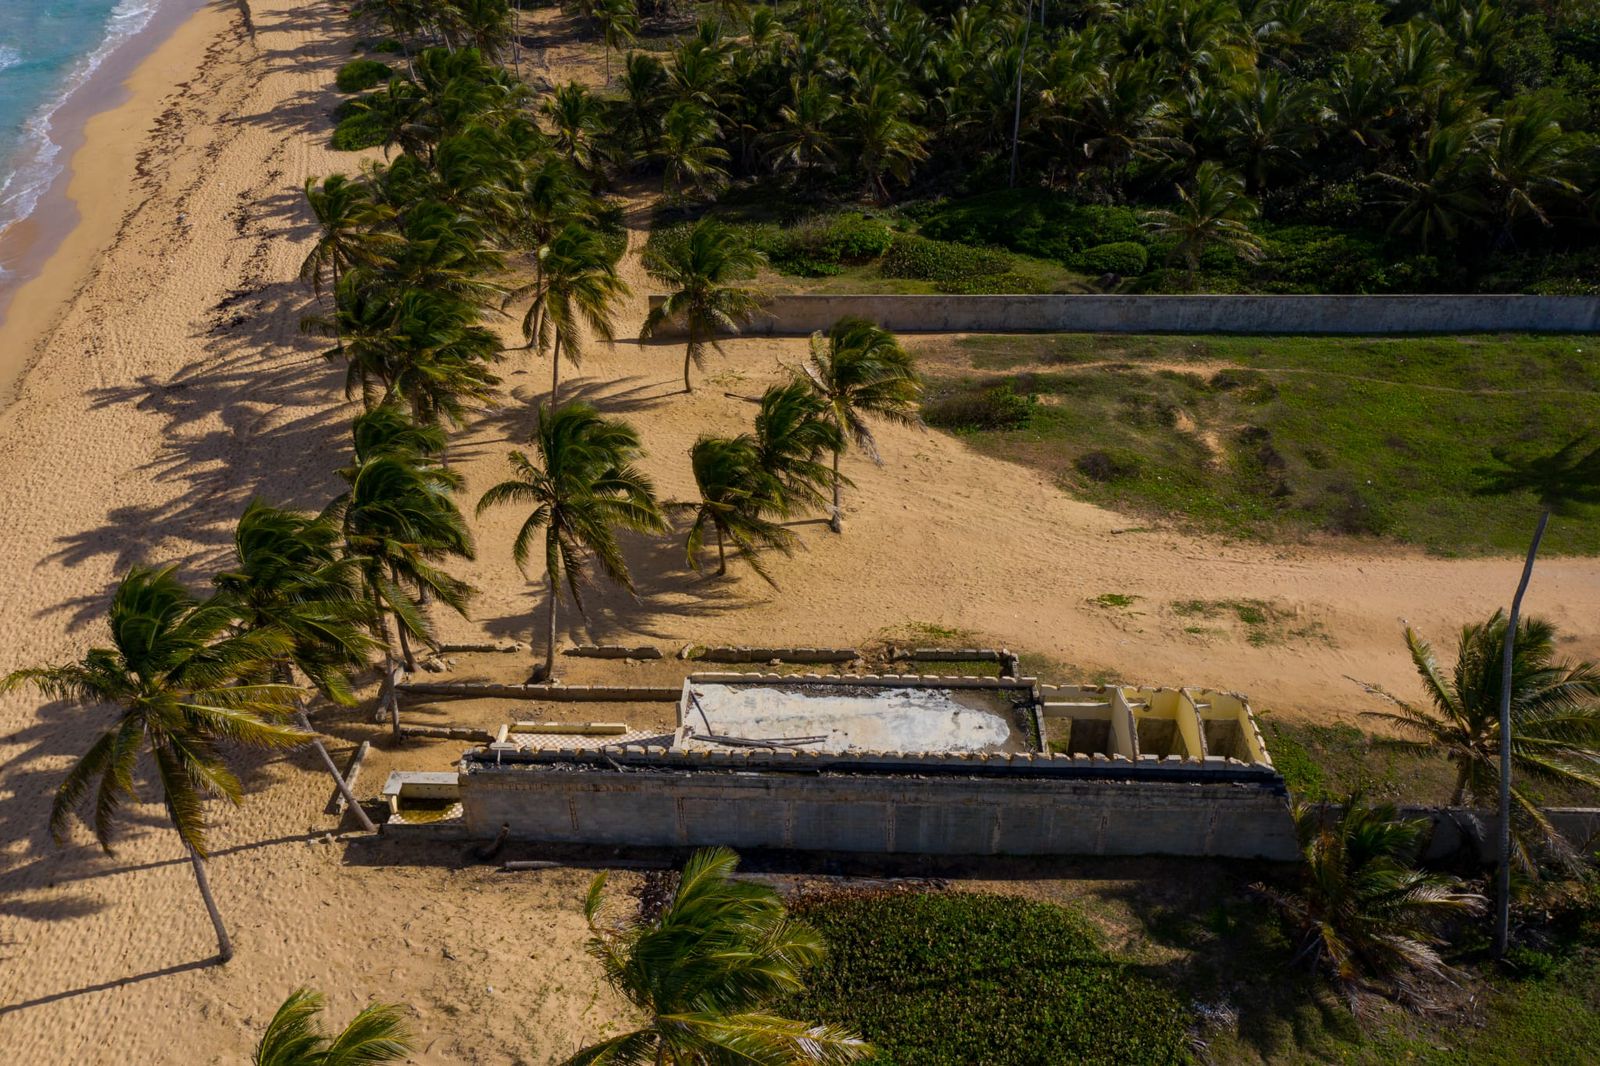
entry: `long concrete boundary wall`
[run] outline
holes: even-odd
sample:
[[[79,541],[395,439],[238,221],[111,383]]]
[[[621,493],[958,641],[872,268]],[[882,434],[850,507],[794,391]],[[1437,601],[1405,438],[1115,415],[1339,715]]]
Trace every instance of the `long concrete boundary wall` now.
[[[460,777],[464,814],[471,836],[493,836],[506,824],[515,840],[635,846],[714,846],[832,851],[974,855],[1182,855],[1291,860],[1296,854],[1294,828],[1283,792],[1270,786],[943,778],[900,776],[648,772],[566,771],[544,767],[475,767]]]
[[[894,332],[1110,332],[1382,335],[1411,333],[1538,332],[1600,332],[1600,297],[1509,295],[1402,295],[1388,296],[1312,295],[899,295],[883,294],[775,295],[741,332],[762,335],[805,335],[830,328],[840,317],[862,316]],[[650,306],[655,308],[665,297],[650,295]],[[680,332],[662,332],[662,336],[682,336]]]

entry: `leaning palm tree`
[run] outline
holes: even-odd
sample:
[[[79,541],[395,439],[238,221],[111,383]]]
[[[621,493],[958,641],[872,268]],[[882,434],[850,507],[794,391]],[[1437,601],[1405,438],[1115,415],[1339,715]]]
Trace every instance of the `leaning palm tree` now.
[[[433,597],[464,614],[473,589],[436,566],[444,557],[474,558],[471,537],[450,493],[456,483],[452,475],[406,450],[381,450],[359,457],[356,464],[341,472],[350,486],[322,512],[340,528],[344,556],[356,562],[385,659],[385,681],[394,674],[390,619],[395,623],[401,654],[409,671],[417,668],[410,640],[432,641],[432,628],[411,590]],[[398,705],[391,697],[390,710],[395,739],[400,740]]]
[[[540,408],[534,438],[536,458],[516,449],[509,454],[513,477],[487,490],[477,505],[478,514],[500,504],[521,504],[532,508],[513,541],[513,559],[524,573],[537,536],[544,531],[544,566],[548,589],[544,678],[553,677],[557,614],[563,578],[580,613],[584,610],[582,592],[591,558],[611,580],[632,593],[633,582],[615,532],[622,528],[651,533],[666,529],[651,480],[633,465],[641,453],[637,432],[623,420],[602,418],[589,404],[574,402],[555,408]]]
[[[395,215],[392,209],[374,199],[370,185],[337,173],[324,179],[319,186],[315,178],[306,179],[305,195],[317,223],[317,237],[301,266],[300,278],[309,282],[317,295],[321,294],[325,276],[333,289],[337,290],[341,274],[357,264],[373,265],[382,262],[400,239],[386,228]]]
[[[1415,869],[1427,824],[1397,820],[1394,806],[1366,807],[1354,796],[1338,811],[1319,806],[1297,806],[1295,820],[1305,864],[1297,887],[1277,888],[1258,886],[1295,931],[1298,949],[1294,958],[1327,976],[1354,1007],[1361,1007],[1372,993],[1413,1002],[1427,1002],[1427,984],[1448,978],[1452,971],[1438,953],[1440,923],[1454,916],[1482,911],[1483,897],[1462,890],[1456,878]]]
[[[1404,631],[1408,649],[1427,696],[1426,704],[1413,704],[1369,683],[1363,687],[1394,705],[1395,711],[1367,713],[1386,722],[1411,739],[1401,742],[1424,753],[1443,754],[1456,768],[1456,780],[1450,803],[1493,804],[1501,787],[1503,753],[1516,775],[1547,784],[1574,784],[1600,788],[1600,670],[1588,662],[1568,663],[1555,661],[1555,627],[1540,619],[1527,619],[1518,624],[1510,670],[1505,672],[1502,659],[1510,622],[1498,609],[1485,623],[1464,626],[1459,636],[1455,668],[1448,674],[1441,668],[1432,646],[1411,627]],[[1532,798],[1516,787],[1509,788],[1517,817],[1536,828],[1536,838],[1559,846],[1560,838]],[[1510,745],[1501,744],[1500,696],[1503,676],[1510,676]],[[1516,833],[1516,857],[1530,869],[1533,838]]]
[[[361,594],[358,570],[353,560],[339,556],[339,529],[327,519],[276,508],[257,498],[247,506],[236,527],[234,565],[212,579],[220,595],[235,607],[241,632],[280,632],[293,641],[275,665],[279,681],[291,681],[291,670],[297,668],[324,697],[337,704],[355,703],[349,672],[364,667],[376,642],[369,635],[371,611]],[[375,828],[334,763],[320,737],[314,733],[303,702],[297,701],[294,722],[311,737],[311,744],[362,827],[369,832]]]
[[[562,351],[575,366],[581,362],[583,326],[607,342],[615,337],[614,317],[618,302],[631,292],[616,270],[616,255],[599,233],[580,223],[571,223],[562,228],[549,243],[537,250],[541,284],[522,322],[524,334],[542,352],[552,352],[552,406],[557,402]]]
[[[395,1005],[373,1004],[363,1009],[338,1033],[330,1037],[318,1023],[325,1004],[323,996],[304,987],[291,993],[277,1010],[263,1033],[252,1058],[252,1066],[373,1066],[400,1061],[408,1056],[413,1046],[403,1022],[403,1008]]]
[[[672,290],[662,303],[650,310],[640,334],[646,338],[656,335],[666,323],[682,319],[687,333],[684,369],[685,392],[693,392],[690,366],[702,366],[707,345],[721,351],[716,336],[719,331],[735,332],[761,307],[761,297],[755,289],[737,283],[752,277],[765,258],[727,226],[711,218],[701,218],[683,239],[646,247],[642,261],[651,276]]]
[[[828,466],[821,460],[842,450],[843,434],[830,417],[830,408],[806,379],[797,377],[784,384],[769,387],[761,398],[753,429],[757,462],[772,483],[770,491],[778,513],[788,516],[808,507],[822,507],[825,503],[823,489],[831,480]]]
[[[116,705],[117,717],[70,769],[56,791],[49,823],[57,844],[65,842],[72,813],[93,793],[91,826],[98,843],[109,853],[123,802],[138,799],[134,777],[143,751],[151,755],[163,803],[186,851],[218,940],[221,961],[232,958],[232,946],[209,885],[205,863],[208,853],[204,798],[216,795],[237,806],[242,801],[242,784],[225,762],[220,748],[227,743],[282,749],[305,743],[309,735],[277,721],[291,709],[298,691],[294,686],[257,682],[263,670],[289,650],[293,638],[279,631],[234,632],[235,606],[221,599],[198,600],[174,577],[174,569],[133,568],[117,587],[108,612],[112,647],[91,649],[79,662],[15,671],[0,681],[0,693],[29,682],[49,698],[87,705]]]
[[[840,447],[833,451],[832,475],[833,503],[830,527],[836,534],[842,531],[840,455],[846,442],[852,443],[876,463],[882,463],[867,418],[873,417],[908,425],[918,424],[916,407],[922,388],[913,359],[891,333],[864,319],[849,317],[840,319],[825,338],[820,331],[811,338],[810,360],[801,370],[828,409],[828,417],[841,434]]]
[[[1265,255],[1261,241],[1249,230],[1249,223],[1258,213],[1255,203],[1245,194],[1244,183],[1238,176],[1209,161],[1201,164],[1189,189],[1178,187],[1179,206],[1175,209],[1152,210],[1144,214],[1144,225],[1156,238],[1172,241],[1170,256],[1182,257],[1187,270],[1187,287],[1192,291],[1203,252],[1214,246],[1223,247],[1248,263],[1258,261]]]
[[[772,585],[777,586],[759,558],[761,550],[772,549],[791,555],[797,538],[793,532],[772,519],[784,512],[783,484],[764,468],[757,441],[746,434],[735,438],[701,437],[691,449],[691,463],[700,498],[698,502],[676,504],[675,509],[693,514],[686,545],[687,560],[691,568],[698,570],[708,533],[715,536],[719,562],[718,577],[727,573],[727,543],[731,543],[756,574]]]
[[[605,921],[604,873],[593,880],[585,904],[585,915],[593,934],[587,950],[599,961],[609,983],[646,1015],[642,1028],[588,1047],[565,1061],[567,1066],[603,1063],[693,1064],[698,1063],[844,1063],[864,1059],[872,1050],[859,1037],[835,1026],[789,1020],[764,1009],[774,1000],[803,990],[803,973],[822,959],[826,947],[818,932],[790,916],[777,894],[770,888],[732,880],[738,857],[726,848],[697,851],[687,862],[671,901],[655,920]]]
[[[1513,727],[1511,711],[1514,673],[1514,646],[1522,604],[1545,530],[1552,515],[1573,513],[1582,505],[1600,502],[1600,447],[1586,448],[1586,439],[1579,436],[1548,455],[1517,457],[1502,448],[1491,451],[1495,463],[1479,492],[1494,496],[1533,495],[1541,510],[1513,599],[1504,638],[1499,710],[1501,735],[1509,734]],[[1503,745],[1500,759],[1498,860],[1494,947],[1497,956],[1508,947],[1509,927],[1511,838],[1511,745]]]

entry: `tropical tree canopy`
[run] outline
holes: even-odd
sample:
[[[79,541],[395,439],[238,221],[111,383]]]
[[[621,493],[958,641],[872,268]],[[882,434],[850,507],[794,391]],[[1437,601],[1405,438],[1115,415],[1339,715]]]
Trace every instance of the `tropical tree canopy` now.
[[[671,900],[654,921],[608,919],[605,910],[605,874],[595,877],[584,906],[593,936],[587,949],[600,963],[608,982],[645,1017],[641,1028],[589,1047],[567,1060],[567,1065],[597,1064],[737,1062],[781,1064],[853,1062],[868,1056],[871,1049],[859,1038],[834,1026],[783,1019],[762,1009],[773,1000],[802,989],[804,973],[822,958],[825,946],[817,933],[789,915],[773,889],[732,880],[738,858],[726,848],[697,851],[686,864]]]
[[[1393,726],[1406,738],[1402,743],[1428,754],[1442,754],[1454,764],[1457,774],[1452,804],[1493,805],[1499,789],[1501,667],[1507,620],[1498,610],[1485,622],[1464,626],[1458,638],[1455,665],[1448,673],[1439,663],[1431,644],[1408,626],[1405,641],[1427,698],[1425,704],[1408,701],[1370,684],[1367,689],[1390,703],[1395,710],[1367,714]],[[1536,786],[1565,783],[1600,788],[1600,670],[1588,662],[1567,663],[1557,660],[1554,625],[1532,617],[1520,622],[1514,643],[1511,692],[1513,778]],[[1520,861],[1532,869],[1532,846],[1539,843],[1558,845],[1560,841],[1526,783],[1511,789],[1518,817],[1534,833],[1518,832]]]
[[[1298,882],[1291,887],[1257,887],[1278,909],[1299,940],[1295,959],[1321,973],[1359,1009],[1371,994],[1426,1004],[1430,985],[1446,979],[1454,972],[1439,954],[1441,924],[1454,917],[1482,911],[1483,897],[1463,890],[1455,878],[1415,868],[1426,833],[1426,823],[1400,821],[1393,806],[1365,806],[1359,796],[1350,798],[1340,810],[1304,805],[1296,807],[1295,820],[1304,863]]]

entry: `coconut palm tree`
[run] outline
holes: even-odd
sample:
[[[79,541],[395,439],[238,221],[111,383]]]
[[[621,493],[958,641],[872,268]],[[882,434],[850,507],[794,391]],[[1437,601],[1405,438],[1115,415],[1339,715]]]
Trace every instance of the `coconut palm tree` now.
[[[1465,122],[1431,129],[1423,141],[1421,151],[1409,167],[1376,174],[1391,192],[1386,201],[1396,209],[1390,225],[1391,232],[1417,237],[1425,254],[1440,237],[1453,242],[1463,228],[1480,221],[1488,208],[1480,179],[1485,158],[1480,145],[1481,129]]]
[[[770,491],[779,514],[791,515],[804,508],[825,506],[823,488],[830,483],[830,472],[822,457],[841,452],[844,442],[843,434],[830,417],[830,409],[807,379],[797,377],[786,383],[769,387],[762,396],[753,429],[757,463],[772,483]]]
[[[1547,207],[1559,197],[1571,197],[1579,188],[1568,176],[1573,172],[1572,139],[1563,132],[1553,104],[1537,102],[1508,113],[1495,121],[1495,134],[1485,150],[1485,167],[1501,224],[1499,244],[1509,244],[1519,221],[1531,218],[1547,228],[1551,225]]]
[[[1573,513],[1583,505],[1600,502],[1600,447],[1588,448],[1585,438],[1579,436],[1548,455],[1518,458],[1503,448],[1491,452],[1495,464],[1479,491],[1486,495],[1533,495],[1541,508],[1512,604],[1503,644],[1499,713],[1501,736],[1510,735],[1513,729],[1512,710],[1514,688],[1515,642],[1519,627],[1520,611],[1544,533],[1552,515]],[[1501,955],[1508,945],[1510,887],[1512,776],[1512,745],[1501,746],[1498,813],[1500,817],[1494,950]]]
[[[1371,684],[1363,686],[1395,706],[1395,711],[1367,713],[1392,725],[1412,740],[1404,743],[1425,753],[1442,754],[1456,767],[1456,779],[1450,805],[1494,803],[1500,786],[1501,727],[1499,713],[1503,652],[1510,623],[1498,609],[1486,622],[1465,626],[1459,634],[1455,666],[1447,676],[1429,643],[1409,626],[1405,631],[1406,644],[1427,696],[1426,704],[1411,703]],[[1520,621],[1512,646],[1510,758],[1515,775],[1543,783],[1565,783],[1600,787],[1600,672],[1593,664],[1556,662],[1554,626],[1537,618]],[[1510,791],[1520,817],[1537,828],[1539,837],[1554,844],[1560,839],[1533,799],[1514,786]],[[1519,833],[1518,858],[1531,868],[1528,843]]]
[[[670,201],[680,199],[688,192],[701,193],[717,191],[727,181],[727,172],[723,165],[729,160],[728,152],[717,143],[719,132],[717,123],[705,109],[692,101],[679,101],[670,107],[663,118],[660,136],[653,154],[663,167],[664,192]]]
[[[600,143],[605,133],[604,106],[601,100],[580,83],[572,82],[556,89],[540,106],[541,113],[550,124],[555,147],[570,164],[582,171],[592,173],[597,169],[604,155]]]
[[[1415,869],[1426,831],[1426,823],[1398,821],[1394,806],[1367,807],[1354,796],[1339,810],[1303,805],[1296,807],[1295,820],[1305,864],[1296,887],[1258,887],[1296,932],[1296,960],[1325,975],[1356,1008],[1371,994],[1425,1003],[1427,984],[1446,979],[1453,972],[1438,953],[1440,923],[1453,917],[1482,911],[1484,897],[1462,890],[1456,878]]]
[[[299,278],[310,283],[315,294],[321,296],[325,276],[334,290],[338,289],[341,273],[356,265],[376,265],[382,262],[400,239],[386,228],[394,216],[391,208],[374,200],[371,187],[365,182],[336,174],[322,180],[320,186],[315,178],[308,178],[305,184],[305,195],[317,224],[317,237],[301,266]]]
[[[609,983],[647,1017],[643,1027],[584,1049],[566,1061],[567,1066],[603,1063],[842,1063],[860,1060],[872,1052],[860,1038],[838,1027],[790,1020],[766,1012],[769,1002],[802,990],[804,972],[822,959],[826,947],[818,932],[790,917],[776,893],[769,888],[732,880],[738,858],[728,849],[698,850],[687,862],[671,901],[655,920],[606,921],[603,872],[591,884],[584,910],[593,935],[587,949],[600,963]]]
[[[783,484],[764,468],[757,441],[747,434],[734,438],[701,437],[691,449],[691,463],[700,497],[698,502],[676,504],[675,509],[693,514],[686,545],[689,566],[698,571],[708,532],[716,537],[719,565],[716,576],[726,575],[728,542],[747,560],[752,570],[770,585],[777,586],[760,559],[761,550],[775,549],[789,556],[798,540],[793,532],[772,519],[784,514]]]
[[[91,827],[101,847],[111,853],[115,826],[125,801],[138,799],[135,777],[143,752],[149,752],[164,805],[188,855],[196,881],[216,933],[221,961],[228,961],[234,952],[206,876],[207,828],[203,799],[217,796],[237,806],[242,801],[242,786],[223,758],[221,748],[228,743],[261,748],[287,748],[305,743],[310,736],[281,722],[299,693],[295,686],[258,682],[261,673],[291,649],[293,637],[279,630],[235,631],[235,605],[222,599],[199,600],[174,577],[174,568],[134,567],[117,586],[108,612],[112,648],[94,647],[78,662],[15,671],[0,681],[0,694],[30,683],[48,698],[89,706],[114,705],[117,717],[70,769],[56,791],[49,820],[56,843],[65,843],[72,814],[93,794]]]
[[[324,997],[305,988],[300,988],[291,993],[277,1010],[260,1038],[252,1058],[252,1066],[375,1066],[404,1060],[414,1047],[403,1023],[403,1008],[394,1005],[374,1004],[363,1009],[337,1034],[331,1037],[323,1031],[318,1019],[324,1008]]]
[[[634,465],[641,452],[638,434],[623,420],[602,418],[591,405],[575,402],[552,408],[540,407],[534,436],[535,457],[515,449],[509,456],[513,477],[488,489],[477,504],[477,514],[504,503],[531,507],[512,545],[513,559],[524,574],[537,535],[544,532],[544,566],[548,589],[544,678],[553,677],[557,614],[563,579],[580,613],[584,610],[582,594],[591,560],[614,582],[632,593],[634,585],[616,535],[619,528],[658,533],[666,529],[651,481]]]
[[[339,530],[326,519],[275,508],[258,499],[249,502],[235,529],[233,567],[212,578],[219,595],[235,608],[240,632],[275,631],[290,635],[292,642],[277,664],[280,681],[290,681],[290,668],[298,668],[321,694],[339,705],[355,703],[349,672],[365,666],[376,642],[369,636],[371,609],[361,596],[359,577],[354,561],[339,556]],[[296,702],[295,723],[310,736],[313,747],[364,830],[375,829],[312,727],[303,702]]]
[[[582,329],[585,325],[593,334],[609,343],[615,336],[615,314],[618,303],[631,292],[616,270],[616,252],[596,230],[576,221],[563,227],[538,253],[541,286],[523,319],[524,334],[541,352],[550,351],[552,359],[551,405],[558,401],[560,359],[564,352],[575,367],[582,362]]]
[[[839,470],[839,460],[845,444],[854,444],[875,463],[882,464],[868,418],[876,418],[907,425],[919,424],[916,406],[923,389],[912,358],[891,333],[864,319],[848,317],[839,320],[825,338],[819,331],[811,340],[809,360],[801,371],[827,408],[828,418],[841,434],[840,447],[834,450],[832,464],[833,507],[829,526],[835,534],[842,532],[841,488],[844,482]]]
[[[693,392],[690,366],[703,366],[706,346],[719,350],[718,331],[735,332],[757,312],[762,302],[757,290],[737,283],[752,277],[765,258],[726,225],[708,217],[697,221],[683,240],[647,246],[642,260],[649,274],[671,290],[663,302],[650,310],[640,334],[645,338],[656,335],[666,323],[682,320],[687,333],[684,369],[684,392]]]
[[[635,0],[599,0],[593,6],[590,16],[599,28],[604,44],[604,75],[606,85],[610,83],[610,56],[614,50],[619,52],[633,44],[637,37],[640,25]]]
[[[1164,209],[1145,212],[1143,225],[1158,238],[1173,241],[1168,258],[1182,257],[1187,269],[1187,285],[1192,291],[1202,255],[1208,247],[1221,246],[1247,262],[1257,262],[1264,254],[1261,242],[1249,229],[1249,221],[1257,216],[1256,204],[1244,193],[1244,184],[1237,176],[1208,161],[1201,164],[1189,189],[1178,187],[1179,206],[1176,210]]]
[[[344,555],[357,563],[385,658],[385,678],[392,676],[394,652],[389,620],[394,620],[402,657],[409,671],[417,668],[410,640],[432,641],[432,628],[410,589],[416,589],[464,614],[473,589],[436,566],[445,557],[474,558],[471,536],[450,494],[460,479],[422,456],[420,450],[395,445],[357,454],[356,463],[340,472],[350,486],[322,512],[340,528]],[[400,738],[397,705],[391,700],[391,722],[396,740]],[[359,418],[354,432],[359,446],[366,426]],[[393,423],[392,412],[382,417],[385,425]]]

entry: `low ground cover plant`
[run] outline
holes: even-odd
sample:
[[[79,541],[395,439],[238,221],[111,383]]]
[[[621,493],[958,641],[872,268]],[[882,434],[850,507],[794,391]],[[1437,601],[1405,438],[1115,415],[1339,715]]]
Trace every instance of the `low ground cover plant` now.
[[[798,904],[795,912],[823,935],[829,949],[823,962],[809,977],[807,991],[782,1008],[793,1015],[822,1017],[856,1029],[878,1052],[871,1062],[905,1064],[1008,1064],[1062,1062],[1123,1065],[1185,1062],[1186,1013],[1178,997],[1101,948],[1095,931],[1083,918],[1057,905],[1009,897],[964,893],[893,893],[826,897]]]

